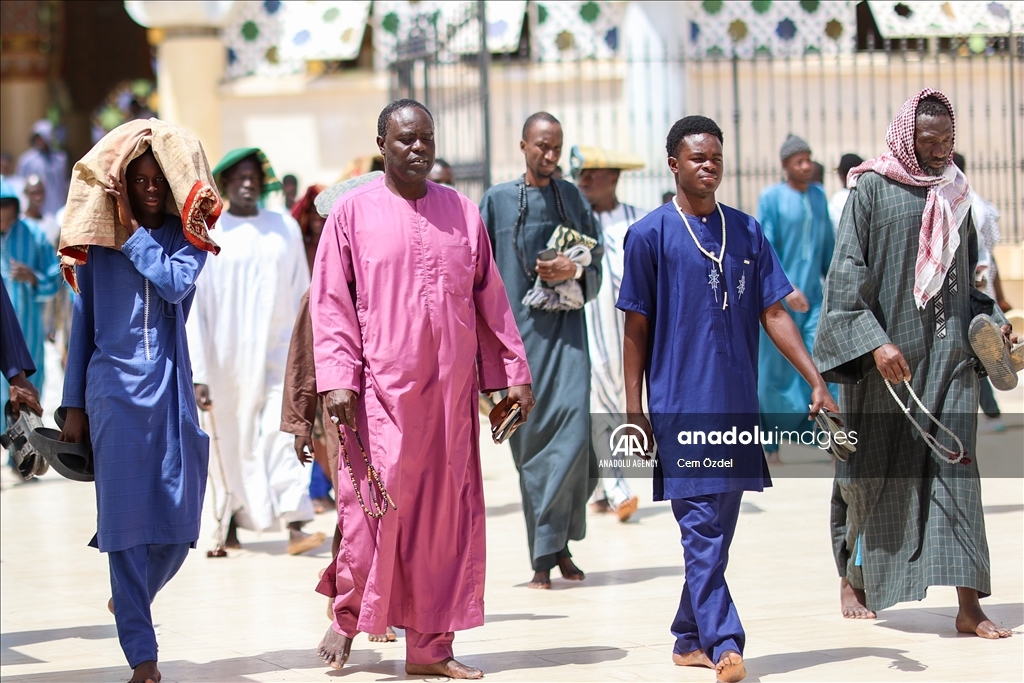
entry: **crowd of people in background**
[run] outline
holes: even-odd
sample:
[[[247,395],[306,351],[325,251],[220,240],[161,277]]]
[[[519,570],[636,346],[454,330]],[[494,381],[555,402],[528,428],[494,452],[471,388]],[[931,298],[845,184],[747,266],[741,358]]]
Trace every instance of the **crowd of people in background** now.
[[[637,156],[580,144],[571,147],[569,178],[562,178],[563,127],[551,113],[535,112],[522,125],[523,175],[488,189],[478,206],[459,193],[454,167],[435,155],[434,117],[419,101],[398,100],[381,111],[375,135],[384,170],[302,190],[295,175],[278,176],[260,148],[233,149],[213,167],[181,169],[157,162],[158,129],[138,135],[100,181],[110,208],[109,243],[70,237],[63,219],[71,175],[47,121],[34,125],[30,148],[15,164],[4,154],[0,194],[4,306],[4,395],[38,408],[48,341],[66,345],[63,440],[92,440],[99,516],[95,546],[110,556],[111,610],[136,683],[160,680],[150,603],[196,544],[207,479],[217,524],[215,558],[242,547],[239,531],[289,530],[288,552],[294,556],[321,548],[327,537],[302,530],[319,513],[338,514],[330,561],[315,588],[328,597],[329,628],[317,651],[326,665],[341,668],[359,631],[389,641],[404,627],[408,673],[478,679],[484,673],[453,659],[454,632],[483,624],[484,512],[478,434],[482,410],[497,442],[507,435],[520,483],[533,589],[550,589],[554,568],[568,582],[586,580],[568,547],[585,539],[587,510],[630,520],[640,499],[623,468],[596,454],[625,420],[658,445],[653,498],[672,502],[685,558],[685,580],[672,628],[676,664],[713,668],[719,681],[742,680],[745,635],[724,576],[743,493],[772,485],[767,463],[781,463],[778,442],[701,448],[675,439],[696,415],[709,424],[746,415],[751,429],[809,432],[819,411],[839,415],[863,436],[855,459],[837,462],[831,516],[842,616],[867,619],[896,602],[921,599],[929,584],[958,587],[957,630],[989,638],[1008,637],[979,607],[991,586],[977,464],[950,451],[933,457],[902,414],[887,409],[891,395],[918,399],[973,454],[979,402],[990,429],[1004,429],[989,380],[978,380],[966,339],[974,287],[988,294],[994,321],[1006,307],[995,261],[999,212],[970,189],[954,145],[953,108],[943,94],[927,89],[908,100],[889,129],[887,154],[868,160],[845,153],[835,167],[843,188],[828,199],[810,145],[796,134],[780,142],[780,182],[762,190],[755,218],[717,202],[727,142],[714,120],[688,115],[667,131],[666,156],[676,185],[651,212],[619,201],[620,175],[644,167]],[[691,475],[679,464],[705,455],[737,464],[729,473]],[[17,318],[27,352],[7,361],[9,310]],[[180,196],[187,180],[214,193],[201,210]],[[267,209],[268,195],[281,191],[286,212]],[[73,270],[67,269],[68,246],[84,245]],[[928,563],[914,554],[923,533]]]

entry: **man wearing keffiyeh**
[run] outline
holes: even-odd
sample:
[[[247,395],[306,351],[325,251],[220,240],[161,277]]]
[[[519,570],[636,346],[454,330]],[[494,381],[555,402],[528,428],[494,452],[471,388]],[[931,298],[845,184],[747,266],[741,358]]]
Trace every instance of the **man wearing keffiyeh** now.
[[[994,639],[1010,636],[1010,630],[994,624],[983,612],[978,599],[990,595],[991,578],[977,461],[976,438],[979,392],[978,363],[968,341],[967,328],[973,318],[971,295],[978,239],[970,217],[970,187],[964,175],[951,162],[955,134],[953,106],[942,93],[926,88],[902,105],[885,137],[890,151],[851,170],[847,182],[852,191],[838,228],[813,357],[826,380],[841,382],[840,405],[849,429],[858,432],[857,452],[846,462],[837,462],[831,509],[833,548],[841,583],[842,616],[864,619],[899,602],[924,599],[928,586],[956,586],[960,606],[954,623],[957,631]],[[962,442],[966,455],[959,459],[938,457],[917,434],[912,419],[928,428],[943,448],[958,449],[951,436]],[[949,433],[933,428],[923,411],[913,405],[909,388]],[[905,416],[893,396],[913,407]],[[1005,324],[997,308],[992,317]]]

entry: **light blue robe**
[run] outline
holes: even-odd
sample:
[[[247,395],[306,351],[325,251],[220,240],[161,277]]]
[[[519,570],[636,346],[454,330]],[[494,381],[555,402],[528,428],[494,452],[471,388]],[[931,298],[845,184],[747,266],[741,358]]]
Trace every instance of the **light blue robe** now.
[[[179,218],[169,216],[163,227],[151,232],[139,228],[119,250],[96,247],[89,249],[88,262],[76,270],[81,295],[75,299],[64,391],[63,406],[84,408],[89,418],[94,458],[99,531],[90,544],[107,553],[145,544],[193,544],[197,541],[208,467],[209,439],[199,428],[184,325],[195,293],[195,283],[208,255],[185,240]]]
[[[763,190],[758,207],[758,220],[792,285],[804,293],[810,307],[807,312],[799,313],[786,306],[800,333],[808,352],[812,351],[823,297],[822,292],[824,279],[827,274],[835,244],[834,232],[829,215],[827,198],[820,185],[811,184],[807,192],[801,193],[784,182]],[[758,391],[762,429],[809,431],[814,425],[806,419],[812,389],[798,372],[771,342],[762,328],[758,369]],[[777,450],[778,444],[765,446],[768,452]]]
[[[20,218],[0,240],[0,274],[8,290],[14,309],[31,356],[38,370],[28,380],[42,392],[45,380],[44,343],[46,336],[44,322],[45,303],[55,295],[61,285],[60,269],[55,250],[40,229]],[[37,279],[37,284],[15,281],[11,275],[11,259],[25,264],[33,270]],[[9,392],[9,387],[6,378],[0,378],[0,395],[5,402]]]

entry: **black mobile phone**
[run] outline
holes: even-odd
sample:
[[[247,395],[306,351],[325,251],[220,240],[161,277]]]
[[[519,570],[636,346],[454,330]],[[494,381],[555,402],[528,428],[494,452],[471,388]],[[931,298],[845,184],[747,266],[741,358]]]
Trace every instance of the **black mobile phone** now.
[[[548,261],[553,260],[557,257],[558,253],[554,248],[548,248],[538,253],[537,259],[541,261]]]

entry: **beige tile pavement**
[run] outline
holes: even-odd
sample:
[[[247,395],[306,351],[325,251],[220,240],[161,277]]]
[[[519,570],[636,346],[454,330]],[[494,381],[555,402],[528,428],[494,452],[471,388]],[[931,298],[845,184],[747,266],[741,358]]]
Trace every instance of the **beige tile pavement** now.
[[[985,479],[983,486],[993,577],[993,596],[982,603],[991,618],[1016,630],[1013,638],[995,643],[954,633],[955,589],[934,587],[924,601],[897,605],[869,623],[841,619],[828,532],[829,467],[813,449],[782,453],[792,463],[774,471],[775,486],[761,494],[746,494],[730,562],[728,579],[747,633],[746,658],[750,681],[1022,681],[1024,674],[1024,484],[1021,479]],[[570,546],[588,580],[574,584],[555,577],[552,591],[530,591],[524,585],[530,574],[517,478],[507,449],[482,444],[488,519],[487,619],[484,626],[456,635],[456,654],[497,681],[713,681],[712,671],[673,667],[670,658],[672,638],[668,630],[679,596],[683,572],[678,532],[668,504],[651,502],[649,486],[639,481],[640,512],[626,525],[608,516],[590,515],[586,539]],[[241,535],[246,549],[220,561],[205,558],[214,524],[208,509],[199,546],[154,604],[166,682],[331,681],[404,680],[404,643],[374,644],[357,637],[349,665],[334,674],[318,663],[314,649],[326,628],[325,599],[313,592],[319,570],[329,561],[328,545],[312,556],[290,557],[284,552],[285,532]],[[3,681],[88,683],[127,680],[129,673],[117,642],[113,618],[105,609],[110,585],[104,558],[86,545],[95,530],[94,488],[48,474],[37,484],[14,485],[5,467],[0,505],[0,677]],[[1000,395],[1009,429],[1001,434],[983,436],[978,451],[1024,455],[1024,391]],[[322,514],[311,526],[330,535],[333,520]],[[819,474],[811,479],[791,476],[803,470]]]

